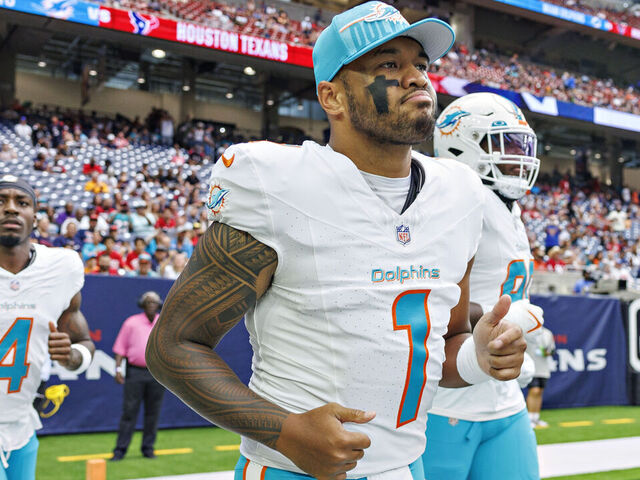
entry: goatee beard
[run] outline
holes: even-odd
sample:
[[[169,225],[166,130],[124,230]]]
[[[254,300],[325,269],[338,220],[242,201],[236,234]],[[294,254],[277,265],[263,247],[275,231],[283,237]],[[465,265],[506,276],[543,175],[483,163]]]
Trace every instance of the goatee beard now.
[[[0,236],[0,246],[7,247],[5,248],[10,248],[14,247],[20,243],[20,238],[16,236],[12,235],[2,235],[4,236]]]
[[[406,115],[390,114],[381,115],[360,106],[345,83],[345,90],[347,98],[349,112],[353,127],[357,130],[366,134],[380,144],[405,145],[415,145],[427,141],[433,134],[435,123],[435,111],[430,115],[413,120]]]

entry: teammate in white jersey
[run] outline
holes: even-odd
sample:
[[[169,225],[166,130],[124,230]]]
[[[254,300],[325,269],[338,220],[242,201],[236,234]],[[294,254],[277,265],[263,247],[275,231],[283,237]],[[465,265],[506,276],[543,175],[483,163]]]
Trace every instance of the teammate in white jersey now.
[[[437,160],[412,152],[411,146],[432,135],[436,102],[427,74],[428,63],[444,54],[454,41],[450,26],[431,18],[410,26],[397,10],[381,2],[369,2],[337,15],[317,40],[313,54],[318,98],[330,121],[331,137],[326,147],[309,141],[300,146],[284,146],[262,141],[230,147],[213,168],[207,205],[214,222],[200,240],[186,268],[170,292],[147,346],[147,364],[154,375],[199,413],[220,426],[242,434],[241,458],[236,468],[236,479],[317,479],[423,480],[421,456],[425,443],[426,412],[439,382],[453,387],[494,377],[506,379],[518,376],[525,346],[520,328],[500,319],[509,308],[507,296],[477,324],[473,342],[468,321],[468,274],[481,232],[483,188],[472,170],[454,162]],[[250,388],[242,384],[212,348],[244,316],[254,352]]]
[[[529,285],[533,271],[533,263],[528,240],[517,202],[535,183],[539,167],[536,151],[536,135],[527,123],[520,109],[510,101],[493,93],[475,93],[457,99],[444,110],[437,120],[434,141],[435,155],[454,158],[472,167],[486,185],[482,235],[470,277],[471,324],[505,294],[513,299],[507,318],[522,327],[526,338],[539,334],[542,321],[542,309],[529,303]],[[461,389],[439,388],[428,416],[426,450],[423,457],[426,479],[469,480],[501,479],[518,480],[539,479],[535,437],[530,427],[524,400],[518,380],[505,381],[493,380]]]
[[[34,480],[38,445],[35,430],[42,427],[37,413],[32,405],[40,380],[42,367],[49,357],[74,372],[81,373],[89,366],[94,349],[86,322],[80,311],[81,299],[80,291],[84,282],[84,269],[78,255],[71,250],[30,244],[30,236],[35,220],[36,195],[33,189],[23,180],[11,175],[0,176],[0,480]]]

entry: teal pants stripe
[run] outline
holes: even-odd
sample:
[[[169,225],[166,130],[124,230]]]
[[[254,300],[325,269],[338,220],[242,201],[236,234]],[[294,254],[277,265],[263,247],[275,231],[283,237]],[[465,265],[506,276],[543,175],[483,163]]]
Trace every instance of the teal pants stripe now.
[[[28,443],[20,449],[11,451],[8,460],[9,467],[5,469],[0,461],[0,480],[34,480],[35,478],[37,456],[39,441],[34,433]]]
[[[518,413],[502,419],[480,422],[473,422],[461,420],[451,420],[446,417],[429,414],[427,425],[427,444],[423,459],[425,478],[429,480],[476,480],[497,479],[520,480],[540,480],[537,456],[536,439],[526,409]]]

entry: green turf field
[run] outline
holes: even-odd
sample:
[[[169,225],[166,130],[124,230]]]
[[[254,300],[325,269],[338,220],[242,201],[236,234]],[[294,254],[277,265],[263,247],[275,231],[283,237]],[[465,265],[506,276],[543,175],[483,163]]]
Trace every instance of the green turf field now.
[[[536,429],[538,444],[542,444],[583,441],[636,436],[640,436],[640,407],[592,407],[586,408],[547,410],[542,412],[541,418],[549,423],[549,428],[541,429]],[[581,422],[593,422],[592,425],[581,426]],[[624,421],[630,423],[616,423]]]
[[[115,463],[107,462],[108,480],[113,480],[216,471],[232,470],[238,457],[236,446],[240,443],[238,436],[217,428],[161,430],[158,434],[156,450],[163,454],[152,460],[142,457],[140,451],[140,434],[136,433],[131,444],[129,453],[125,459]],[[636,436],[640,436],[640,407],[593,407],[587,408],[543,411],[542,418],[550,424],[548,428],[535,430],[540,444],[581,441]],[[101,433],[44,437],[40,439],[37,474],[37,480],[85,480],[85,457],[61,462],[60,457],[109,455],[114,446],[116,437],[115,433]],[[640,480],[640,469],[556,478],[556,480]],[[218,446],[229,450],[216,450]]]

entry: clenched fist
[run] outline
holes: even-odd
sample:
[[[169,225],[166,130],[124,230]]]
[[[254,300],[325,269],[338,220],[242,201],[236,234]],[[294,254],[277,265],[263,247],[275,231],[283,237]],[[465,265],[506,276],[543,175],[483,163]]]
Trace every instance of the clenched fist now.
[[[364,455],[364,450],[370,446],[371,442],[368,436],[362,433],[350,432],[343,427],[343,423],[349,422],[362,424],[371,421],[376,413],[347,408],[336,403],[330,403],[302,414],[290,414],[284,422],[279,439],[276,444],[277,450],[286,456],[301,469],[318,480],[346,480],[346,472],[355,468],[358,462]]]

